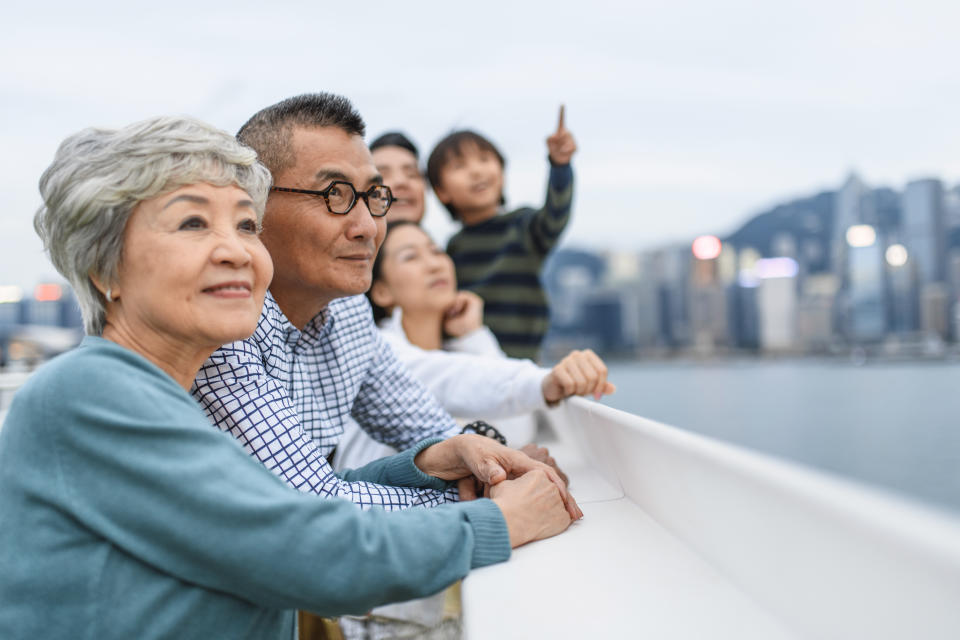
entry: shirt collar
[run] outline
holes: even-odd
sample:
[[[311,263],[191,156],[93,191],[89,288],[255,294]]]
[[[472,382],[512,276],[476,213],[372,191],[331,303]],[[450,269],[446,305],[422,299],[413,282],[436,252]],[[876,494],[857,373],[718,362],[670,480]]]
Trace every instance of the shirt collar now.
[[[292,348],[303,340],[308,343],[314,343],[328,333],[334,323],[330,313],[329,304],[325,307],[313,318],[307,323],[302,331],[298,329],[291,323],[277,303],[271,292],[268,289],[264,304],[273,306],[276,311],[280,329],[282,333],[284,343]]]

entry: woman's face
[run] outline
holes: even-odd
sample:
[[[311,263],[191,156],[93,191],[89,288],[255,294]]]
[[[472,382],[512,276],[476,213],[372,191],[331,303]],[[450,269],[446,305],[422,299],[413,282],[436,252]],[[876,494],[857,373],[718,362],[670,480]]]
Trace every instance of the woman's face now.
[[[418,311],[443,312],[453,303],[456,293],[456,280],[454,266],[450,257],[430,239],[428,235],[415,225],[404,225],[392,229],[388,235],[381,250],[383,254],[380,275],[371,292],[376,302],[384,307],[399,307],[406,313]]]
[[[122,323],[136,335],[147,335],[188,345],[213,347],[250,336],[255,328],[273,271],[271,258],[257,235],[256,215],[252,200],[246,192],[235,186],[219,187],[204,183],[196,183],[139,203],[127,223],[118,280],[112,288],[116,302],[109,305],[107,323]]]

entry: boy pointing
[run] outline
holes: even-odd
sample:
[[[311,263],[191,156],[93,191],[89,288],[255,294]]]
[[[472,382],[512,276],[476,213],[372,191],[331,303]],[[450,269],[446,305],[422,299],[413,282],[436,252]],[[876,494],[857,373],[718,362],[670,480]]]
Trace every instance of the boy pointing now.
[[[557,129],[547,140],[550,168],[546,201],[540,210],[526,207],[502,213],[505,159],[492,142],[472,131],[456,131],[440,141],[430,155],[427,166],[428,178],[438,198],[463,228],[449,240],[447,250],[456,264],[457,278],[461,288],[474,291],[484,299],[485,322],[496,336],[505,352],[512,357],[535,359],[549,324],[549,306],[539,277],[543,264],[569,220],[573,188],[573,177],[570,161],[577,146],[564,121],[564,109],[561,105]]]

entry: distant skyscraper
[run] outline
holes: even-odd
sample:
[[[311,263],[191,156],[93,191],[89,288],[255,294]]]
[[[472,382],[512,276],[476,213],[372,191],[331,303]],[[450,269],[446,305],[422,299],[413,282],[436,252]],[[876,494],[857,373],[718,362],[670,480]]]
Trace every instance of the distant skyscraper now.
[[[591,252],[569,249],[561,249],[552,253],[544,268],[542,279],[549,296],[551,308],[551,331],[563,333],[579,330],[582,320],[583,305],[591,292],[601,284],[606,267],[604,260],[599,256]]]
[[[948,228],[960,227],[960,185],[957,185],[952,188],[945,191],[944,197],[945,207],[945,221]]]
[[[944,213],[944,191],[941,181],[936,179],[915,180],[907,184],[903,195],[902,234],[902,241],[915,265],[917,278],[921,286],[934,282],[941,282],[945,279],[946,257],[946,241]]]
[[[761,278],[757,292],[757,307],[759,319],[759,335],[761,348],[765,351],[791,351],[797,347],[797,289],[796,272],[792,275],[777,275]]]
[[[886,288],[884,273],[884,248],[877,238],[875,229],[867,225],[859,225],[851,228],[847,235],[848,278],[847,295],[848,304],[847,331],[848,337],[856,342],[870,342],[882,339],[887,327]]]
[[[833,307],[837,291],[837,277],[832,273],[818,273],[803,280],[797,312],[797,329],[799,342],[804,349],[811,352],[821,352],[827,350],[834,338]]]
[[[688,246],[663,249],[658,254],[659,305],[661,316],[661,332],[667,345],[671,347],[683,346],[690,342],[689,314],[687,305],[688,299],[687,292],[692,259]]]
[[[919,328],[919,290],[916,285],[916,280],[913,268],[913,263],[908,260],[901,264],[897,261],[891,261],[888,257],[886,271],[890,294],[888,315],[891,330],[896,333],[913,333]],[[890,245],[895,247],[903,245]]]
[[[920,317],[921,329],[929,336],[936,336],[944,340],[948,339],[950,335],[950,299],[948,289],[945,283],[932,282],[922,286],[920,292]]]
[[[920,327],[923,331],[947,337],[949,324],[949,292],[943,283],[946,279],[946,248],[945,201],[943,185],[940,180],[934,179],[914,180],[907,184],[903,194],[902,236],[904,245],[909,253],[916,284],[920,292]]]
[[[840,277],[841,287],[846,280],[844,272],[847,266],[847,251],[846,234],[849,227],[864,223],[868,217],[865,207],[865,196],[868,192],[868,188],[856,174],[852,173],[848,178],[841,189],[836,193],[834,212],[834,225],[831,235],[832,270]]]

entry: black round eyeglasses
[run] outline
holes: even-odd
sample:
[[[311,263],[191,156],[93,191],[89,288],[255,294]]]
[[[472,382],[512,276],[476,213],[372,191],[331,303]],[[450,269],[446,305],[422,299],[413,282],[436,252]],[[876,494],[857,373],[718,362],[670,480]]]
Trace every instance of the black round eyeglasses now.
[[[331,213],[342,215],[349,213],[354,207],[359,199],[363,199],[372,216],[379,217],[385,216],[396,199],[387,185],[374,185],[365,191],[359,193],[351,182],[335,180],[328,187],[320,191],[276,186],[271,187],[272,191],[306,194],[323,198],[327,208]]]

